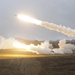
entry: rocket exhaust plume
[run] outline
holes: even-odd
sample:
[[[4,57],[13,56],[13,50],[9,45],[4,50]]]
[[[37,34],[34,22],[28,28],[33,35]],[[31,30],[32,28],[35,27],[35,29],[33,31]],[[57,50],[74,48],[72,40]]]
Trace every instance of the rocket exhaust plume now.
[[[22,14],[18,15],[18,18],[24,21],[25,21],[39,25],[38,24],[40,25],[42,22],[41,21],[30,17],[25,15],[20,15]]]
[[[68,36],[69,37],[75,37],[75,30],[68,27],[67,29],[65,26],[59,25],[52,23],[45,22],[32,18],[28,16],[23,15],[19,14],[21,15],[18,15],[18,18],[24,21],[36,24],[37,25],[39,25],[49,29],[52,30],[62,33]]]

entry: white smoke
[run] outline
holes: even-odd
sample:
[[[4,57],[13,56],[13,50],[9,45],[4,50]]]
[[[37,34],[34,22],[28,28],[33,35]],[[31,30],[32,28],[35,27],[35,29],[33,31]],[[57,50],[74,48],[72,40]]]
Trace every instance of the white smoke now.
[[[0,39],[0,49],[9,49],[13,48],[12,43],[16,41],[16,39],[12,38],[5,39],[5,38],[1,36]]]
[[[38,54],[67,54],[74,53],[75,49],[75,45],[71,44],[66,44],[66,40],[60,40],[58,46],[59,44],[59,48],[55,49],[53,47],[51,43],[50,45],[48,41],[46,41],[40,45],[36,46],[32,45],[30,48],[30,49]]]
[[[25,45],[26,46],[31,50],[27,50],[33,52],[34,52],[38,54],[66,54],[64,53],[68,54],[73,53],[75,52],[75,45],[71,44],[66,44],[66,40],[60,40],[58,46],[59,44],[59,48],[55,49],[53,48],[52,44],[51,44],[47,41],[43,41],[45,42],[41,43],[41,45],[38,45],[36,46],[32,44],[28,45],[23,44],[23,47]],[[0,49],[9,49],[14,48],[16,47],[12,45],[14,44],[12,43],[17,42],[17,40],[13,38],[10,38],[6,39],[2,37],[0,37]],[[18,42],[20,43],[19,40]]]
[[[64,34],[68,36],[69,37],[75,37],[75,30],[68,27],[67,29],[65,26],[55,24],[53,23],[43,22],[39,25],[42,26],[51,30],[53,30]]]
[[[59,48],[57,49],[53,49],[54,53],[57,54],[64,54],[67,53],[65,54],[74,53],[75,49],[75,45],[71,44],[66,44],[66,40],[60,40],[58,46],[59,44]]]
[[[41,43],[41,45],[37,45],[37,46],[34,45],[30,46],[30,48],[32,51],[36,51],[37,54],[53,54],[52,49],[53,47],[51,43],[50,45],[48,41],[43,42],[45,43]]]

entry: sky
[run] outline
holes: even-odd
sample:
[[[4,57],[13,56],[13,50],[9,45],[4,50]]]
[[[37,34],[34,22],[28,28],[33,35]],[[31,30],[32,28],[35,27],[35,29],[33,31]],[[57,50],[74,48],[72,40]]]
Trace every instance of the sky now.
[[[0,35],[6,37],[6,38],[13,37],[26,39],[31,40],[52,40],[67,39],[73,39],[75,38],[71,38],[64,35],[60,33],[53,31],[47,29],[43,27],[35,25],[36,24],[27,23],[19,20],[15,15],[19,14],[23,14],[28,15],[41,20],[44,21],[46,21],[60,25],[60,24],[66,26],[66,27],[70,27],[74,29],[75,29],[75,0],[0,0]]]

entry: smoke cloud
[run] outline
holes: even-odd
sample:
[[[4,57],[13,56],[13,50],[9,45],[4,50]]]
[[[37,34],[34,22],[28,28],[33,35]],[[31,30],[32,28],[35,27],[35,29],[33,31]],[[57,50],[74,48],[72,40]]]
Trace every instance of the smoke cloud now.
[[[60,40],[58,44],[59,46],[60,47],[56,49],[54,48],[53,48],[52,44],[51,44],[47,41],[43,41],[45,42],[41,43],[41,45],[38,45],[36,46],[32,44],[28,45],[23,44],[18,41],[14,38],[10,38],[6,39],[4,37],[0,37],[0,49],[5,49],[18,48],[14,46],[13,43],[15,42],[19,42],[22,48],[23,47],[25,50],[25,45],[28,50],[26,51],[34,52],[38,54],[67,54],[74,53],[75,51],[75,45],[71,44],[66,44],[66,40]],[[22,47],[22,45],[23,45],[23,46]]]
[[[60,40],[58,46],[59,44],[59,48],[57,49],[53,49],[54,53],[57,54],[64,54],[67,53],[65,54],[74,53],[75,49],[75,45],[71,44],[66,44],[66,40]]]

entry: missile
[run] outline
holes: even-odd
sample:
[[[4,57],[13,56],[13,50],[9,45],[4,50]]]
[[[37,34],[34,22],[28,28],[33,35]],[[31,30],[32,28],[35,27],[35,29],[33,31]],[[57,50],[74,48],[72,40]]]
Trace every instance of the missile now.
[[[20,15],[17,15],[18,18],[23,21],[33,23],[33,24],[42,26],[50,30],[56,31],[66,35],[69,37],[71,37],[75,38],[75,29],[72,29],[68,27],[68,28],[64,26],[55,24],[53,23],[51,23],[39,20],[26,15],[18,14]]]

